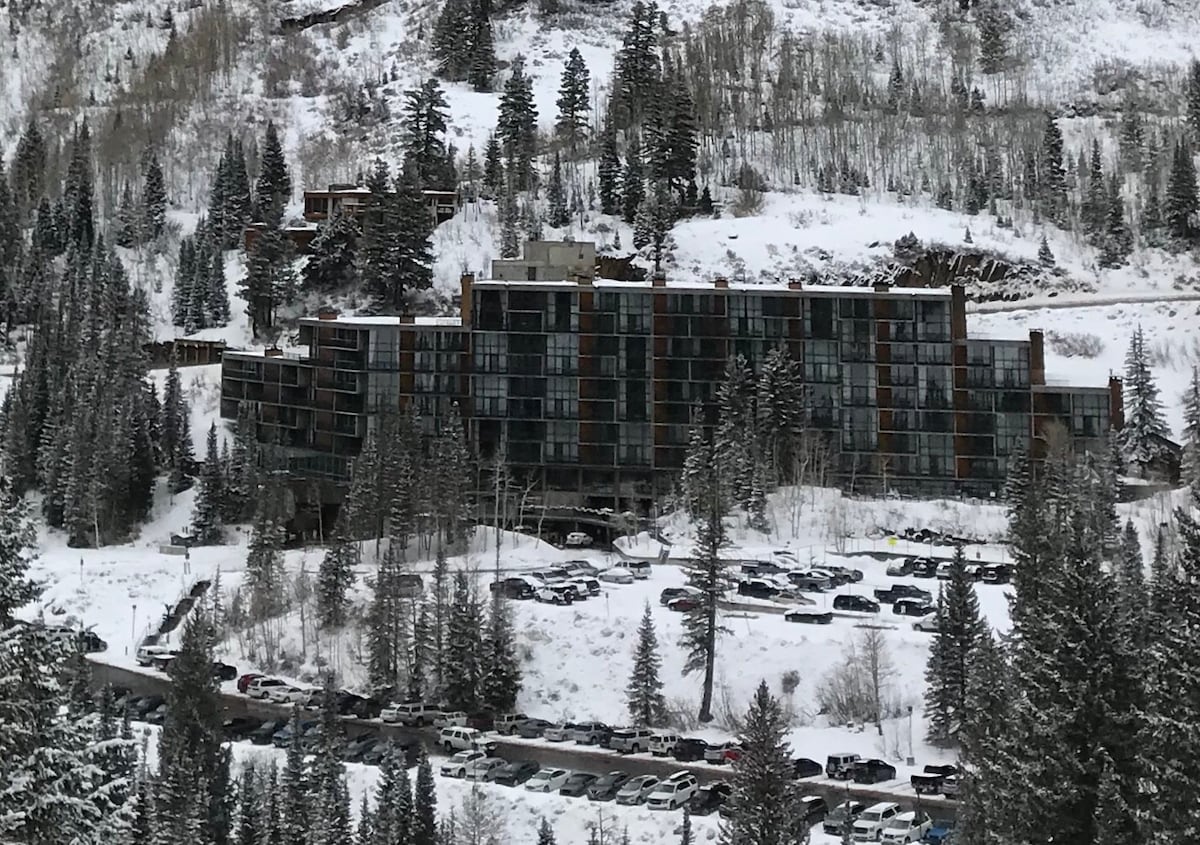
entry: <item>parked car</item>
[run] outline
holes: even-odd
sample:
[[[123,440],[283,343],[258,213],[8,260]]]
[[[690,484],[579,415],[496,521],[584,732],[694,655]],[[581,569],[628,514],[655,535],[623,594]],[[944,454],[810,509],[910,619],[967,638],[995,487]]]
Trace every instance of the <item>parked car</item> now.
[[[145,667],[151,666],[154,657],[163,655],[176,653],[175,649],[166,646],[158,645],[143,645],[138,647],[135,653],[135,662],[139,665]]]
[[[943,779],[942,790],[942,795],[949,799],[957,799],[959,792],[959,781],[957,776],[950,776]]]
[[[597,576],[598,580],[608,583],[619,584],[630,584],[634,583],[635,577],[629,569],[624,567],[611,567],[600,572]]]
[[[498,771],[493,778],[493,782],[505,786],[514,787],[525,783],[539,771],[540,765],[532,760],[524,760],[510,762]]]
[[[935,578],[938,566],[938,560],[931,558],[917,558],[914,561],[911,573],[912,577],[919,578]]]
[[[496,745],[494,741],[485,739],[478,730],[468,727],[447,727],[441,729],[438,735],[437,745],[446,749],[447,753],[464,750],[480,750],[490,753],[495,751]]]
[[[548,584],[535,591],[535,599],[539,602],[560,605],[569,605],[580,598],[577,588],[569,583]]]
[[[742,596],[763,599],[772,599],[779,595],[782,591],[779,585],[765,579],[753,578],[739,582],[737,589],[737,595]]]
[[[219,661],[212,662],[212,671],[215,678],[222,682],[233,681],[239,676],[236,667]]]
[[[507,761],[497,757],[485,757],[472,761],[465,770],[465,779],[481,782],[491,782],[502,768],[507,765]]]
[[[570,775],[570,771],[560,768],[540,769],[524,783],[524,789],[533,792],[548,793],[557,791],[563,786]]]
[[[586,547],[591,546],[593,542],[593,538],[585,532],[569,532],[564,541],[564,545],[568,547]]]
[[[810,795],[799,798],[799,812],[802,823],[807,827],[813,826],[822,823],[828,812],[828,806],[824,797]]]
[[[538,718],[530,718],[518,722],[516,726],[516,732],[519,737],[530,739],[537,738],[541,738],[547,729],[553,727],[554,723]]]
[[[544,728],[541,736],[548,741],[553,742],[562,742],[572,740],[576,724],[568,722],[559,722]]]
[[[432,725],[438,728],[454,726],[467,726],[467,714],[463,711],[450,711],[448,712],[442,712],[432,718]]]
[[[891,612],[895,615],[914,617],[924,617],[934,613],[936,609],[934,606],[923,599],[913,598],[900,599],[893,603]]]
[[[740,755],[741,748],[739,743],[735,741],[728,741],[724,742],[709,743],[705,751],[704,757],[705,761],[713,764],[720,765],[738,759]]]
[[[667,604],[667,609],[673,612],[686,613],[699,609],[702,605],[702,600],[700,596],[686,595],[671,599]]]
[[[852,827],[853,823],[867,807],[861,801],[847,800],[838,804],[827,814],[822,823],[824,833],[833,836],[843,836],[847,827]]]
[[[700,787],[694,794],[688,804],[688,809],[692,815],[707,815],[717,810],[726,802],[732,791],[732,787],[726,781],[717,781]]]
[[[263,721],[259,727],[250,732],[248,737],[253,744],[258,745],[266,745],[271,744],[274,735],[285,726],[288,724],[287,720],[280,719]]]
[[[251,733],[261,724],[261,720],[243,716],[226,719],[222,725],[222,733],[225,738],[231,741],[241,741],[247,739]]]
[[[86,654],[103,652],[107,650],[108,644],[93,631],[85,629],[77,632],[76,641],[81,651]]]
[[[936,633],[938,629],[938,621],[936,613],[925,616],[912,624],[913,630],[928,633]]]
[[[345,690],[339,690],[335,693],[334,700],[335,711],[340,715],[345,716],[352,716],[357,715],[358,709],[367,701],[364,697]]]
[[[809,571],[816,576],[826,578],[830,583],[833,588],[845,585],[853,580],[846,570],[836,567],[812,567]]]
[[[585,795],[587,790],[592,784],[598,780],[599,776],[591,773],[581,772],[573,772],[559,789],[559,794],[566,797],[581,797]]]
[[[954,821],[946,819],[939,819],[933,821],[932,825],[925,835],[923,841],[932,845],[949,845],[953,841]]]
[[[267,699],[271,690],[279,687],[286,686],[284,682],[277,678],[270,678],[261,676],[252,680],[248,685],[246,691],[246,695],[252,698],[261,699]]]
[[[166,704],[164,703],[145,714],[144,719],[148,723],[154,725],[160,725],[164,724],[168,709]]]
[[[270,686],[265,697],[267,701],[277,704],[286,704],[291,703],[292,696],[297,694],[301,691],[300,687],[284,682]]]
[[[478,760],[484,759],[488,756],[484,751],[477,749],[467,749],[454,753],[440,768],[440,774],[445,777],[465,778],[468,766]]]
[[[536,590],[533,583],[523,577],[510,577],[490,583],[489,588],[492,593],[499,592],[503,597],[518,600],[533,599]]]
[[[495,726],[495,715],[489,711],[476,711],[466,715],[466,726],[482,732],[493,730]]]
[[[380,718],[386,722],[396,722],[408,726],[422,727],[427,724],[432,724],[434,719],[441,715],[441,705],[423,702],[411,702],[387,708],[381,711]]]
[[[795,589],[806,592],[823,592],[831,587],[830,581],[826,578],[806,570],[795,570],[788,572],[785,576]]]
[[[896,779],[896,768],[882,760],[873,758],[866,760],[861,760],[855,763],[852,776],[855,783],[866,784],[873,784]]]
[[[598,574],[599,569],[591,563],[585,560],[581,560],[577,559],[561,564],[560,568],[573,576],[580,576],[593,577]]]
[[[813,607],[803,607],[792,610],[785,614],[785,621],[794,623],[815,624],[820,624],[825,625],[832,624],[833,618],[832,612]]]
[[[297,727],[290,720],[272,735],[271,742],[278,748],[286,748],[290,746],[294,738],[298,740],[303,736],[306,731],[313,727],[317,723],[310,721],[301,721]]]
[[[659,732],[652,735],[650,740],[649,749],[650,753],[656,757],[664,757],[670,755],[679,739],[676,734],[669,732]]]
[[[650,577],[651,571],[651,563],[647,560],[631,560],[625,566],[636,580],[646,580]]]
[[[245,673],[238,678],[236,687],[238,692],[243,694],[247,693],[249,685],[256,679],[263,677],[263,675],[258,673]]]
[[[882,604],[893,604],[901,599],[920,599],[927,603],[932,602],[932,596],[930,592],[916,586],[907,584],[895,584],[887,588],[873,590],[876,600]]]
[[[982,568],[980,581],[989,584],[1006,584],[1010,582],[1012,573],[1012,567],[1007,564],[985,564]]]
[[[834,610],[867,613],[878,613],[880,609],[880,605],[876,602],[863,596],[848,594],[842,594],[835,596],[833,604]]]
[[[537,586],[560,583],[566,581],[569,576],[566,571],[558,567],[552,567],[544,569],[536,570],[527,574],[537,582]]]
[[[894,561],[888,564],[886,571],[887,575],[893,577],[902,577],[911,575],[915,564],[916,558],[907,558],[900,561]]]
[[[611,727],[601,722],[594,721],[577,723],[572,733],[572,739],[576,744],[597,745],[607,745],[613,732]]]
[[[874,842],[880,839],[884,830],[894,817],[900,813],[900,806],[893,802],[880,802],[865,809],[852,824],[852,841],[857,842]]]
[[[659,778],[654,775],[640,775],[629,780],[616,794],[616,804],[634,805],[643,803],[659,782]]]
[[[701,738],[679,738],[672,750],[671,755],[680,762],[692,762],[704,760],[708,745],[706,741]]]
[[[648,809],[661,809],[670,810],[682,807],[692,798],[699,786],[696,777],[688,772],[677,772],[660,781],[646,797],[645,803]]]
[[[861,760],[860,755],[852,753],[840,753],[827,756],[825,772],[830,779],[847,780],[852,777],[854,765]]]
[[[864,573],[860,570],[837,565],[823,564],[822,569],[826,570],[841,578],[845,579],[843,583],[854,583],[861,582],[864,577]]]
[[[797,758],[792,761],[793,769],[793,777],[797,779],[820,776],[823,770],[820,764],[813,760],[808,758]]]
[[[918,794],[936,795],[942,792],[944,782],[947,777],[951,777],[957,775],[957,767],[950,765],[925,765],[923,773],[910,775],[910,782],[914,790]]]
[[[594,801],[607,801],[615,799],[616,795],[632,777],[627,772],[617,771],[601,776],[587,787],[587,799]]]
[[[578,576],[573,576],[567,583],[576,587],[576,588],[582,598],[597,596],[601,594],[601,586],[599,581],[595,577],[580,575]]]
[[[164,704],[165,700],[163,696],[159,695],[150,695],[146,696],[140,696],[127,700],[126,706],[131,719],[136,720],[144,720],[147,714]]]
[[[965,568],[968,579],[979,582],[982,578],[983,568],[980,564],[974,563],[966,563]],[[934,575],[940,580],[950,580],[952,571],[952,562],[943,562],[938,565]]]
[[[379,738],[372,735],[363,735],[350,740],[342,746],[341,755],[341,759],[346,762],[361,762],[363,754],[376,743],[381,741]]]
[[[932,820],[925,812],[906,811],[895,816],[884,829],[881,838],[882,845],[903,845],[921,840],[932,826]]]
[[[623,753],[638,753],[650,750],[650,745],[654,736],[654,732],[647,728],[625,728],[611,731],[607,746],[612,750]]]
[[[177,657],[179,652],[171,652],[152,656],[150,665],[153,669],[163,672],[169,672],[171,666]]]
[[[684,597],[692,596],[693,597],[702,595],[704,593],[697,588],[685,585],[680,587],[671,587],[663,589],[660,593],[660,604],[664,606],[668,606],[672,600]]]
[[[744,575],[752,577],[780,574],[795,568],[795,561],[786,561],[783,563],[763,560],[761,561],[749,561],[741,563],[741,571]]]
[[[510,736],[517,733],[517,727],[519,723],[529,718],[526,714],[520,713],[503,713],[495,716],[493,722],[494,729],[499,733]]]

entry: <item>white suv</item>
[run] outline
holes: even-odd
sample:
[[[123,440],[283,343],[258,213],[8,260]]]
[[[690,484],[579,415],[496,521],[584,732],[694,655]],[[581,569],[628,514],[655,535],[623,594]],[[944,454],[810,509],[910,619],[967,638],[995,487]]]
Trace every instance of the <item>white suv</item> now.
[[[668,756],[674,749],[678,741],[678,736],[673,733],[666,732],[655,734],[651,737],[649,747],[651,754],[657,757]]]
[[[884,830],[900,812],[900,806],[896,803],[882,802],[871,806],[862,813],[854,822],[852,829],[852,838],[854,842],[871,842],[880,840]]]
[[[408,704],[393,705],[382,710],[380,714],[381,720],[385,722],[397,722],[409,726],[421,727],[427,724],[431,724],[435,718],[441,715],[442,711],[439,706],[425,703],[406,703]]]
[[[932,826],[932,822],[928,814],[910,811],[897,814],[883,831],[881,842],[885,845],[903,845],[907,843],[920,841]]]
[[[438,745],[446,749],[447,753],[469,750],[482,750],[491,754],[495,749],[496,743],[490,740],[486,740],[478,730],[471,728],[454,726],[442,728],[438,736]]]
[[[651,809],[673,809],[684,806],[692,797],[698,789],[698,783],[694,775],[687,772],[678,772],[659,782],[648,796],[646,800],[646,808]]]
[[[281,679],[265,677],[260,677],[251,681],[246,690],[246,695],[252,698],[261,699],[267,699],[272,690],[281,687],[288,686]]]
[[[650,749],[653,736],[653,732],[646,728],[625,728],[614,731],[610,736],[608,746],[611,750],[624,753],[639,753]]]

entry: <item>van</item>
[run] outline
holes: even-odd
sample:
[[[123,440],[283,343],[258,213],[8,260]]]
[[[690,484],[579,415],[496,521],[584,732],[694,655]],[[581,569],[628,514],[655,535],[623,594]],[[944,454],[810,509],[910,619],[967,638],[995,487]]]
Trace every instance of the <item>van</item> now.
[[[625,566],[633,575],[637,579],[642,580],[649,579],[651,572],[651,563],[647,560],[632,560],[626,562]]]
[[[828,755],[825,771],[827,776],[834,779],[847,780],[852,777],[854,766],[861,759],[860,755],[851,753],[841,753]]]

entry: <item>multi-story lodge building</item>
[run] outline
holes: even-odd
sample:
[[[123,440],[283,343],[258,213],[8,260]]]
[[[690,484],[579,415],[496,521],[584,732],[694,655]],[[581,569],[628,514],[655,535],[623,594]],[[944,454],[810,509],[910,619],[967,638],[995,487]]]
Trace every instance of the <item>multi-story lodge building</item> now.
[[[801,284],[673,283],[660,276],[640,283],[594,278],[592,245],[539,244],[525,269],[505,261],[497,279],[462,278],[461,317],[356,317],[325,313],[299,323],[304,355],[224,353],[221,414],[232,420],[241,402],[254,402],[261,439],[285,450],[296,473],[342,479],[381,407],[415,407],[431,423],[457,402],[482,464],[502,448],[513,476],[539,481],[546,505],[612,508],[644,507],[670,489],[683,463],[693,407],[712,401],[729,357],[740,354],[757,367],[771,349],[782,345],[801,364],[811,403],[811,428],[825,433],[836,480],[863,490],[889,488],[927,494],[991,495],[1000,487],[1011,454],[1061,429],[1079,449],[1102,449],[1109,426],[1122,423],[1120,381],[1091,387],[1063,385],[1046,377],[1041,332],[1003,340],[968,335],[964,288],[811,286]]]

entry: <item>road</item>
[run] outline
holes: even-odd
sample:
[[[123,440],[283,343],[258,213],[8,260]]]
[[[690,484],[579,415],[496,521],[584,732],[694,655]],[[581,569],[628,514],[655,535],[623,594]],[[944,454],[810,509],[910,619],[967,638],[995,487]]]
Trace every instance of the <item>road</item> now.
[[[496,736],[497,756],[510,760],[529,759],[543,766],[601,773],[620,769],[634,775],[651,774],[663,777],[682,769],[692,772],[701,783],[727,779],[732,775],[727,767],[685,763],[639,755],[620,755],[606,749]],[[805,794],[821,795],[832,805],[849,798],[870,804],[881,801],[894,801],[909,809],[919,808],[937,817],[953,818],[956,814],[956,803],[941,797],[916,796],[909,784],[897,782],[894,787],[866,787],[826,778],[813,778],[802,781]],[[140,695],[166,695],[170,679],[150,670],[140,671],[109,665],[101,661],[102,655],[91,655],[93,685],[98,689],[107,685],[125,687]],[[436,746],[436,732],[432,729],[411,729],[374,720],[344,718],[347,736],[355,737],[369,734],[399,740],[417,740],[425,745],[431,756],[445,756],[445,751]],[[292,708],[249,698],[239,694],[221,693],[220,697],[228,717],[247,716],[269,720],[289,717]]]

